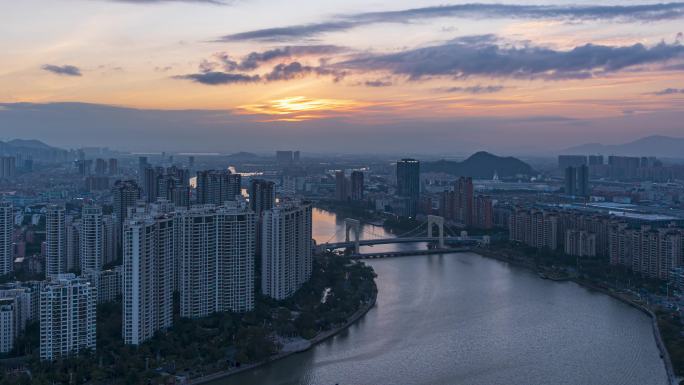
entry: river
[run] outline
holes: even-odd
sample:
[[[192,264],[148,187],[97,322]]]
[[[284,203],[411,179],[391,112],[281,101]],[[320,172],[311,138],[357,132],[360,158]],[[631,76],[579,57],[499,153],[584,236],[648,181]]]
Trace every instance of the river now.
[[[377,274],[378,295],[376,307],[346,331],[306,352],[292,356],[252,371],[217,381],[214,385],[283,385],[476,384],[565,384],[572,385],[603,384],[666,385],[668,380],[652,332],[650,320],[646,315],[610,297],[590,291],[570,282],[559,283],[541,279],[529,271],[470,253],[407,257],[370,261]],[[331,213],[318,210],[314,213],[314,235],[318,242],[326,241],[343,223]],[[382,235],[382,228],[374,227],[365,230]],[[384,248],[425,247],[406,244]],[[335,239],[344,239],[343,231]]]

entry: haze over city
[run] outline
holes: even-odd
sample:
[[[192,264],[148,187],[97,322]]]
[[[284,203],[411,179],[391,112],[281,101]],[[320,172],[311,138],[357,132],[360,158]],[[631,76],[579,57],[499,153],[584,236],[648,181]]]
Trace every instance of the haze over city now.
[[[467,152],[474,147],[516,153],[539,152],[539,148],[558,150],[590,142],[617,144],[652,135],[683,136],[680,123],[684,117],[684,48],[682,42],[684,3],[661,3],[645,1],[581,1],[469,3],[423,1],[321,2],[307,0],[187,1],[28,0],[0,5],[0,62],[0,139],[31,136],[58,146],[106,144],[115,149],[138,151],[274,151],[273,142],[309,150],[360,152]]]
[[[6,0],[0,4],[0,385],[588,385],[684,385],[684,1],[589,0],[371,0]]]

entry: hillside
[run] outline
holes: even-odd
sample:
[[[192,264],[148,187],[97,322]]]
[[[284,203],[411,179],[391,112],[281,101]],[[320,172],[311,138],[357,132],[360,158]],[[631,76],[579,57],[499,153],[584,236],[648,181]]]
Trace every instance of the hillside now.
[[[646,137],[630,142],[618,145],[606,145],[598,143],[591,143],[569,148],[563,151],[564,154],[572,154],[585,155],[596,154],[611,155],[634,156],[653,156],[669,158],[684,158],[684,138],[655,135]]]
[[[68,152],[65,150],[50,146],[40,141],[36,140],[15,139],[5,142],[0,141],[0,155],[14,155],[21,154],[24,156],[28,156],[34,160],[51,162],[54,161],[62,161],[66,159]]]
[[[421,172],[440,172],[450,174],[456,176],[468,176],[480,179],[491,179],[496,171],[500,178],[513,177],[520,174],[527,175],[531,175],[535,173],[530,165],[514,157],[500,157],[487,152],[479,152],[474,154],[462,162],[443,160],[432,162],[425,162],[421,164]]]

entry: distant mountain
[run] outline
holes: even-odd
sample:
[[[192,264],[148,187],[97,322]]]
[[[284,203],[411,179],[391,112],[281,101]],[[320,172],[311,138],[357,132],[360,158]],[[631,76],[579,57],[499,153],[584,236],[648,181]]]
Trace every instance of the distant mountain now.
[[[530,165],[514,157],[500,157],[487,152],[478,152],[461,162],[455,161],[441,160],[433,162],[425,162],[421,164],[421,172],[440,172],[450,174],[456,176],[468,176],[480,179],[491,179],[496,172],[500,178],[513,177],[520,174],[527,175],[533,175],[534,171]]]
[[[15,139],[5,142],[0,141],[0,154],[12,156],[20,155],[25,158],[30,158],[34,160],[53,162],[51,161],[64,161],[68,155],[68,151],[58,148],[50,146],[38,140]]]
[[[248,152],[239,152],[232,154],[228,155],[228,159],[229,158],[233,160],[240,160],[244,161],[247,160],[255,160],[261,158],[256,154]]]
[[[597,154],[610,155],[633,156],[653,156],[667,158],[684,158],[684,138],[655,135],[646,137],[630,142],[618,145],[605,145],[598,143],[591,143],[573,147],[567,149],[562,152],[564,154],[575,154],[582,155]]]

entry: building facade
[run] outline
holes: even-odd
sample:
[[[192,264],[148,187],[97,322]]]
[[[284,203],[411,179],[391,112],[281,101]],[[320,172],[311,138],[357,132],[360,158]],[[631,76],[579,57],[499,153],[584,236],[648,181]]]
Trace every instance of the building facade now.
[[[95,205],[84,205],[82,210],[81,227],[79,236],[80,254],[80,264],[81,272],[84,273],[90,270],[95,271],[101,271],[103,264],[103,247],[104,243],[103,236],[103,222],[102,207]]]
[[[72,274],[63,274],[53,279],[42,288],[40,296],[40,360],[53,360],[59,357],[75,354],[84,350],[96,350],[96,290],[86,278],[78,278]]]
[[[261,280],[261,289],[263,294],[277,300],[285,299],[291,296],[306,282],[310,279],[312,268],[312,208],[310,203],[304,203],[287,202],[269,211],[264,212],[261,233],[262,250],[261,259],[262,263]]]
[[[67,272],[66,259],[66,224],[65,207],[57,205],[49,205],[46,209],[46,239],[45,262],[45,273],[47,279]]]
[[[13,206],[8,202],[0,201],[0,275],[6,275],[11,273],[14,271],[13,260],[12,236],[14,225]]]

